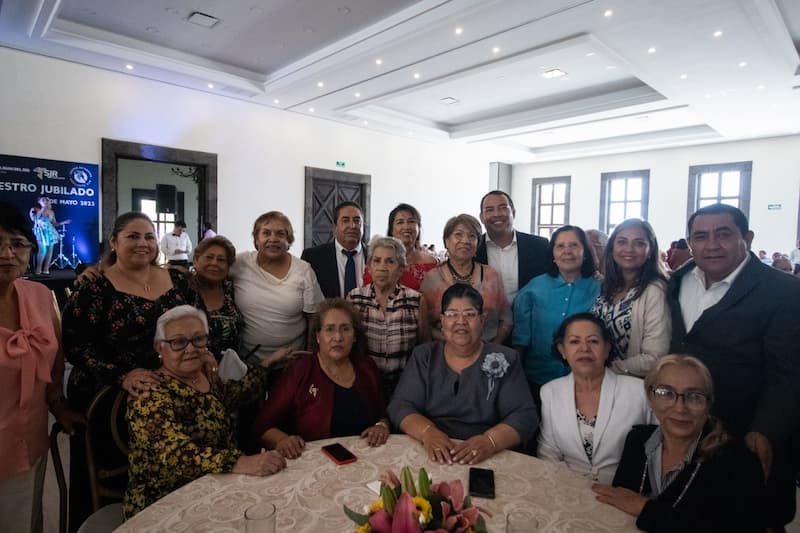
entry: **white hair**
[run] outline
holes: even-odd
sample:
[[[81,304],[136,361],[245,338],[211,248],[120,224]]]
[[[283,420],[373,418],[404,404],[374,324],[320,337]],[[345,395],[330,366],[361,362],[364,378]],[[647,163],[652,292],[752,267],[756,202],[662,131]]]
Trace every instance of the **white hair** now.
[[[192,317],[198,319],[202,324],[206,335],[209,331],[207,318],[204,312],[190,305],[180,305],[167,311],[159,317],[156,327],[155,340],[160,341],[165,340],[165,334],[166,326],[173,321],[179,319],[186,317]]]
[[[405,268],[406,264],[406,251],[405,246],[402,241],[395,237],[386,237],[379,235],[372,236],[372,238],[368,246],[367,261],[368,265],[372,261],[373,255],[376,249],[381,248],[388,248],[393,250],[395,254],[395,258],[401,268]]]

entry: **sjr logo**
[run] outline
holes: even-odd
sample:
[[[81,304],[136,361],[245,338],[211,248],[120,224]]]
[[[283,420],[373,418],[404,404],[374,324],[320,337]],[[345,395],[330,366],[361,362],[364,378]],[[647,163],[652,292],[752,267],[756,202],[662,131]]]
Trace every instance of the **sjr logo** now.
[[[45,179],[63,179],[59,175],[57,170],[52,170],[45,168],[41,167],[37,167],[33,169],[36,174],[40,180]]]

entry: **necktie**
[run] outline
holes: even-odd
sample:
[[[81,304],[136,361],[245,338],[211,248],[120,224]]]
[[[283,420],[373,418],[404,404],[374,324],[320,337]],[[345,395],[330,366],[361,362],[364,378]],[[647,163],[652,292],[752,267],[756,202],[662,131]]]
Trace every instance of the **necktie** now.
[[[354,258],[357,252],[356,250],[342,250],[342,253],[347,256],[347,259],[345,267],[344,280],[344,292],[343,297],[350,293],[349,292],[357,287],[355,263]]]

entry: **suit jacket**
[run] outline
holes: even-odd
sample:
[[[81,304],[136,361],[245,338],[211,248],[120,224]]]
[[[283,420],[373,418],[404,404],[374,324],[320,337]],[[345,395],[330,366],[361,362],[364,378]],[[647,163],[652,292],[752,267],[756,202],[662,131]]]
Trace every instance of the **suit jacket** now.
[[[708,366],[714,381],[715,397],[712,413],[719,417],[730,432],[740,436],[749,431],[761,432],[774,444],[784,442],[800,420],[800,280],[764,265],[753,253],[725,295],[718,303],[704,311],[690,330],[686,331],[679,300],[680,281],[696,266],[692,260],[674,274],[668,285],[668,301],[672,318],[671,353],[686,353],[696,356]]]
[[[327,298],[341,297],[336,250],[334,241],[306,249],[302,253],[301,258],[309,263],[316,274],[317,280],[324,295]]]
[[[626,437],[633,425],[649,423],[654,420],[647,401],[642,380],[634,377],[618,375],[606,368],[601,390],[600,401],[593,436],[592,463],[588,461],[576,419],[575,382],[572,374],[553,380],[542,386],[540,391],[542,410],[541,432],[539,438],[538,456],[543,459],[565,463],[571,470],[590,477],[604,484],[610,484],[617,469]]]
[[[517,240],[518,256],[518,289],[522,288],[533,278],[546,272],[548,266],[547,261],[549,244],[547,239],[519,231],[515,231]],[[480,238],[475,258],[477,261],[488,265],[488,258],[486,240],[486,234],[483,234]]]
[[[711,457],[704,460],[693,477],[699,453],[693,456],[692,460],[660,495],[648,501],[637,518],[636,525],[641,530],[654,533],[699,533],[733,531],[744,533],[756,532],[763,533],[766,527],[765,496],[763,474],[757,457],[743,446],[742,441],[732,439]],[[646,461],[645,444],[655,429],[654,425],[633,427],[626,440],[613,485],[639,492]],[[651,494],[650,479],[645,476],[642,494]],[[679,498],[685,487],[685,494]]]

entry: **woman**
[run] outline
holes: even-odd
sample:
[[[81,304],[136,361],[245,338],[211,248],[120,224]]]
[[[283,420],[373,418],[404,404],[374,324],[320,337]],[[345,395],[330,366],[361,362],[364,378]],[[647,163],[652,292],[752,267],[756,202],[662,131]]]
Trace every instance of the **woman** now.
[[[442,325],[439,305],[446,289],[457,283],[469,284],[480,292],[486,314],[483,331],[483,340],[499,344],[503,343],[511,330],[512,324],[511,308],[505,295],[501,276],[490,266],[477,263],[474,258],[481,229],[480,222],[469,214],[461,214],[449,219],[444,228],[443,239],[449,257],[443,264],[427,273],[420,288],[428,303],[429,309],[429,318],[432,328],[432,334],[435,339],[442,339]]]
[[[235,303],[233,283],[229,278],[229,272],[236,259],[236,250],[227,238],[220,236],[213,236],[200,241],[194,251],[193,258],[194,271],[193,286],[199,297],[195,304],[207,314],[210,332],[209,343],[209,350],[219,361],[225,349],[238,350],[245,319]]]
[[[482,329],[486,319],[481,294],[470,285],[459,283],[446,289],[441,301],[442,329],[444,340],[417,346],[409,360],[389,406],[390,420],[405,433],[422,443],[430,459],[439,463],[477,464],[502,450],[524,444],[532,437],[538,422],[535,406],[526,385],[519,358],[514,351],[503,346],[482,342]],[[464,439],[457,445],[450,439]]]
[[[514,303],[514,319],[515,325],[512,342],[521,355],[533,397],[538,400],[540,387],[552,380],[566,375],[569,369],[563,362],[552,356],[552,341],[554,333],[565,318],[573,314],[588,311],[599,293],[600,283],[596,278],[593,258],[584,231],[579,227],[567,225],[559,228],[552,234],[548,249],[549,267],[547,272],[532,279],[518,294]]]
[[[341,299],[329,299],[321,305],[313,327],[317,347],[316,352],[298,359],[285,370],[276,385],[270,390],[269,399],[262,408],[255,425],[255,430],[267,448],[277,450],[284,457],[293,459],[300,456],[306,441],[359,434],[371,446],[379,446],[386,442],[389,435],[389,426],[385,414],[385,404],[378,370],[371,358],[363,355],[364,336],[357,313],[351,304]]]
[[[236,302],[245,319],[242,343],[243,351],[251,354],[250,363],[277,352],[279,357],[290,350],[304,349],[307,343],[308,325],[323,298],[313,270],[309,264],[288,252],[294,240],[293,228],[288,218],[278,211],[270,211],[259,216],[254,223],[252,233],[256,250],[239,254],[231,270],[234,285]]]
[[[427,304],[421,293],[400,284],[401,272],[406,272],[406,247],[398,238],[374,236],[368,247],[367,263],[372,274],[372,283],[351,291],[348,298],[359,313],[366,332],[367,352],[376,364],[381,374],[385,399],[391,397],[407,360],[415,345],[431,340],[427,315]]]
[[[36,239],[25,216],[13,205],[2,201],[0,205],[0,391],[0,470],[0,531],[42,532],[42,492],[48,446],[48,411],[52,413],[67,432],[72,433],[74,423],[83,421],[81,416],[66,409],[62,387],[64,364],[60,343],[60,326],[50,291],[44,285],[21,279],[29,264],[31,253],[37,251]]]
[[[126,415],[130,430],[129,479],[123,505],[124,516],[129,518],[152,503],[183,485],[208,473],[231,473],[261,476],[273,474],[285,467],[285,461],[279,454],[268,452],[247,456],[236,448],[230,421],[230,414],[245,396],[254,396],[261,389],[266,378],[266,368],[255,367],[240,381],[222,381],[212,384],[203,372],[203,361],[208,355],[209,330],[205,314],[192,306],[184,305],[173,308],[158,319],[154,343],[161,365],[156,371],[162,381],[145,395],[129,399]]]
[[[616,226],[610,237],[605,254],[605,275],[600,294],[591,311],[601,318],[612,334],[615,353],[620,357],[612,362],[612,368],[615,372],[644,377],[659,357],[668,352],[671,334],[671,317],[666,297],[666,274],[659,258],[658,244],[653,230],[648,222],[638,219],[628,219]]]
[[[48,197],[42,196],[37,199],[37,206],[31,208],[29,215],[33,223],[33,229],[38,247],[35,257],[35,275],[50,275],[49,269],[52,259],[54,245],[59,242],[59,235],[57,228],[71,222],[71,220],[67,220],[57,223],[51,201]]]
[[[390,212],[387,233],[388,237],[394,237],[402,241],[405,248],[406,264],[400,277],[400,284],[404,286],[418,291],[427,272],[436,267],[439,260],[433,255],[420,243],[421,229],[421,216],[417,209],[407,203],[400,203]],[[364,276],[364,285],[371,283],[373,279],[368,264]]]
[[[571,373],[546,384],[541,388],[542,418],[538,449],[538,457],[555,462],[563,462],[572,470],[602,483],[610,483],[617,468],[626,436],[632,425],[650,423],[651,417],[641,379],[617,375],[605,367],[611,348],[611,336],[601,320],[590,313],[578,313],[564,320],[554,336],[553,344],[556,352],[569,364]]]
[[[766,528],[763,472],[759,459],[738,440],[729,437],[719,421],[710,416],[714,395],[710,373],[703,363],[693,357],[681,355],[669,355],[659,359],[644,381],[649,402],[660,425],[637,426],[629,433],[612,486],[598,484],[592,485],[598,500],[612,505],[637,518],[636,524],[639,529],[651,532],[699,532],[716,531],[763,532]]]

